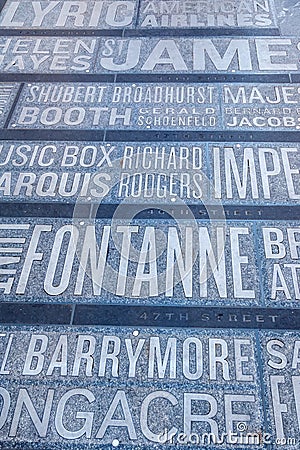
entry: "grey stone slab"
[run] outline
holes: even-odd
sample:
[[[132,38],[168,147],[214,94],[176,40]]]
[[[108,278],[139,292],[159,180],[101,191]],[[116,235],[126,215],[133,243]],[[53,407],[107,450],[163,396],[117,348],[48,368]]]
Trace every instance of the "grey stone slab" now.
[[[160,1],[142,0],[139,9],[139,19],[136,27],[138,0],[127,0],[83,1],[85,0],[65,2],[61,0],[49,3],[43,0],[37,4],[32,1],[16,1],[8,0],[0,16],[0,28],[23,28],[62,29],[66,28],[75,29],[111,29],[134,28],[140,29],[153,28],[237,28],[263,29],[275,28],[277,24],[272,0],[260,1],[254,0],[248,3],[240,3],[236,0],[225,3],[208,0],[200,2],[195,1]]]
[[[23,397],[36,400],[37,408],[41,412],[46,402],[50,412],[49,424],[46,432],[47,442],[64,444],[64,442],[77,442],[80,435],[80,443],[118,446],[119,444],[132,448],[142,445],[152,448],[173,448],[173,442],[185,443],[183,434],[189,423],[184,421],[189,409],[183,415],[184,403],[193,404],[192,413],[207,416],[207,408],[213,408],[214,425],[216,441],[222,441],[222,432],[226,432],[224,409],[229,404],[238,420],[234,422],[234,431],[241,419],[246,417],[253,428],[249,433],[257,436],[256,430],[261,428],[262,421],[259,409],[260,392],[256,389],[248,387],[247,391],[227,388],[222,391],[206,387],[196,387],[186,392],[183,386],[159,385],[153,389],[133,385],[125,386],[121,383],[114,387],[112,383],[105,385],[92,385],[88,383],[70,386],[44,383],[37,386],[20,384],[19,388],[4,384],[2,393],[10,392],[13,404]],[[30,419],[22,417],[6,425],[2,430],[3,440],[7,443],[19,440],[38,442],[45,433],[36,431]],[[192,432],[185,433],[192,436],[186,440],[195,443],[211,439],[207,434],[211,433],[209,424],[199,425],[191,421]],[[233,431],[228,439],[240,443],[240,448],[246,449],[249,444],[243,445],[238,441],[244,439],[245,434]],[[164,434],[171,429],[178,432],[168,445],[168,438]],[[13,409],[10,414],[15,414]],[[84,423],[82,419],[88,419]]]
[[[268,305],[299,305],[300,296],[299,287],[300,273],[299,256],[300,228],[298,222],[291,222],[287,226],[272,222],[268,222],[262,228],[262,232],[259,238],[259,249],[264,262],[262,269],[265,295],[265,300]]]
[[[52,201],[102,203],[118,203],[125,201],[170,204],[175,201],[198,203],[200,199],[208,201],[209,168],[207,158],[206,143],[132,143],[70,142],[28,142],[24,143],[7,141],[0,144],[0,199],[7,201]]]
[[[279,143],[274,145],[246,143],[221,143],[209,144],[205,142],[141,143],[130,142],[124,143],[79,142],[29,141],[23,144],[14,140],[0,143],[0,201],[71,202],[85,202],[99,204],[111,203],[115,204],[127,201],[144,204],[190,204],[199,205],[199,201],[207,204],[278,205],[297,205],[300,197],[300,152],[298,144]]]
[[[231,84],[222,88],[222,95],[224,118],[224,129],[257,130],[300,130],[299,103],[300,89],[298,85],[271,85],[247,85]]]
[[[299,399],[299,356],[300,336],[299,332],[292,333],[286,332],[267,332],[261,334],[261,344],[263,359],[263,364],[264,384],[266,387],[266,409],[269,432],[278,446],[282,445],[289,450],[299,447],[299,428],[300,424]]]
[[[274,6],[272,1],[258,1],[240,2],[237,0],[227,2],[207,0],[201,2],[197,1],[164,0],[159,2],[151,0],[142,0],[140,9],[139,20],[139,26],[142,28],[150,28],[157,27],[166,28],[171,27],[178,28],[195,27],[193,28],[205,27],[252,28],[266,28],[276,26],[276,18],[274,14]]]
[[[276,13],[279,26],[282,34],[287,35],[291,35],[291,33],[299,35],[300,33],[300,4],[298,0],[277,0],[275,3],[276,9]]]
[[[182,129],[213,130],[221,127],[218,87],[214,85],[200,84],[181,85],[175,84],[148,84],[102,84],[90,83],[82,84],[76,83],[70,84],[48,83],[26,85],[16,108],[11,123],[11,127],[20,128],[42,128],[47,129],[56,128],[92,129],[105,128],[128,129]]]
[[[53,381],[63,380],[76,383],[77,379],[90,381],[92,384],[98,381],[106,382],[110,381],[114,384],[127,381],[151,387],[153,380],[162,383],[166,382],[175,385],[179,383],[194,385],[209,384],[213,386],[232,385],[243,387],[258,384],[259,375],[256,361],[257,357],[254,331],[228,330],[204,330],[180,329],[168,330],[161,328],[105,327],[96,328],[90,327],[69,327],[24,326],[21,331],[16,327],[2,327],[0,337],[2,374],[12,380],[22,378],[35,381],[46,379]],[[120,347],[118,368],[107,363],[106,370],[100,374],[102,358],[101,349],[110,338],[115,341],[110,343],[109,354],[114,346]],[[155,347],[161,347],[161,353],[165,352],[167,346],[171,346],[171,352],[175,358],[171,366],[167,365],[165,371],[155,365],[149,372],[149,360],[155,357]],[[228,352],[226,368],[220,365],[213,369],[214,339],[224,339],[217,345],[223,346],[224,357]],[[49,369],[50,362],[55,360],[55,350],[64,338],[67,349],[67,354],[61,367]],[[37,366],[30,358],[41,342],[44,342],[43,361]],[[80,342],[85,350],[94,348],[93,355],[94,365],[86,364],[85,358],[80,359]],[[141,347],[136,367],[133,367],[128,350],[137,346]],[[247,342],[240,345],[245,361],[241,369],[238,358],[240,349],[237,345],[246,338]],[[187,345],[191,337],[198,345],[199,362],[195,356],[192,343]],[[9,356],[3,365],[4,355],[9,348]],[[203,371],[198,367],[202,359]],[[221,349],[216,349],[219,357]],[[185,362],[190,363],[186,367]]]
[[[96,58],[98,46],[96,38],[80,37],[31,37],[24,36],[20,37],[0,37],[0,68],[3,73],[82,73],[89,72],[94,65]]]
[[[135,25],[137,4],[137,0],[107,0],[101,1],[95,0],[65,1],[61,0],[48,2],[43,0],[37,3],[30,0],[14,1],[8,0],[3,9],[0,16],[0,27],[5,28],[62,29],[66,28],[82,30],[83,29],[94,29],[101,28],[105,29],[124,28],[131,28]]]
[[[251,73],[260,74],[300,72],[299,56],[299,38],[275,37],[202,37],[173,37],[167,36],[158,38],[152,37],[134,37],[130,38],[112,37],[85,37],[63,36],[52,37],[38,36],[23,36],[19,37],[3,36],[0,40],[0,68],[3,73],[97,73],[143,73],[147,74],[160,73],[172,74],[223,73],[228,74],[228,72],[244,74]]]
[[[230,203],[241,204],[298,204],[300,197],[299,171],[300,167],[299,148],[297,144],[280,143],[268,144],[261,143],[256,145],[244,143],[239,144],[231,143],[216,143],[209,145],[208,157],[211,165],[211,199],[219,199],[224,204]]]
[[[256,37],[250,38],[224,37],[198,38],[164,36],[159,38],[100,38],[99,51],[96,68],[96,72],[108,71],[113,72],[167,73],[184,73],[235,72],[244,74],[248,72],[263,73],[293,72],[299,70],[299,38],[273,37]],[[204,2],[198,2],[199,6]]]
[[[245,441],[247,433],[256,435],[263,427],[261,384],[256,362],[259,358],[257,351],[254,332],[236,332],[220,330],[187,331],[155,329],[111,328],[24,328],[21,332],[16,328],[1,328],[0,344],[3,348],[1,394],[8,409],[0,434],[3,442],[8,443],[18,440],[37,442],[43,435],[49,445],[69,443],[109,445],[115,443],[134,447],[146,444],[148,448],[172,448],[182,436],[183,431],[194,445],[197,433],[199,448],[206,447],[207,433],[212,433],[222,444],[219,448],[228,448],[229,439],[241,449],[249,448],[249,442]],[[26,405],[29,397],[40,416],[47,405],[50,414],[45,417],[43,434],[36,416],[32,422],[24,406],[19,415],[17,406],[23,397]],[[174,441],[159,439],[159,434],[169,431],[174,426]],[[263,448],[262,443],[253,441],[253,448]]]
[[[19,84],[11,83],[12,84],[6,83],[0,83],[0,126],[3,127],[6,121],[12,105],[16,96],[17,92],[19,88]]]
[[[253,224],[248,222],[216,221],[196,221],[191,214],[177,217],[170,207],[165,208],[174,220],[133,219],[140,212],[146,208],[141,204],[130,206],[125,202],[116,211],[113,218],[109,220],[92,219],[89,210],[86,218],[81,204],[76,205],[73,219],[3,219],[1,226],[2,261],[1,301],[65,302],[114,304],[171,305],[235,305],[254,306],[260,304],[260,289],[259,268],[256,262],[256,248]]]
[[[74,83],[70,84],[52,83],[40,84],[25,84],[8,128],[68,129],[160,130],[183,130],[212,131],[217,130],[246,131],[294,131],[300,129],[299,105],[300,85],[274,84],[267,85],[239,84],[224,85],[216,84],[192,84],[185,85],[173,83],[167,84],[152,83],[148,84],[118,84]]]

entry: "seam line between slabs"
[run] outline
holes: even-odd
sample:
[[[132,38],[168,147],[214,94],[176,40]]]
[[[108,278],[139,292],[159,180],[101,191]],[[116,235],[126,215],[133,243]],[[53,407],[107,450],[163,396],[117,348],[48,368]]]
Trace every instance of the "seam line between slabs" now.
[[[6,129],[7,129],[14,113],[16,107],[20,98],[25,84],[23,83],[21,83],[19,88],[16,94],[8,115],[4,125],[3,128]]]

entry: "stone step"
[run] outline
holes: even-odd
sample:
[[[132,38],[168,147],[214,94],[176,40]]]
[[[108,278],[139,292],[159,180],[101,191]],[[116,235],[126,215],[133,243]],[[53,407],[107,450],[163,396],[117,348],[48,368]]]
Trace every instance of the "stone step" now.
[[[278,219],[285,216],[279,213],[284,208],[298,205],[300,195],[299,173],[300,159],[299,143],[287,143],[261,144],[257,143],[159,142],[155,143],[143,142],[86,142],[38,141],[1,141],[0,146],[0,165],[2,173],[0,177],[0,197],[2,202],[15,202],[0,212],[9,214],[9,209],[18,202],[61,203],[90,203],[92,208],[98,205],[101,213],[101,206],[111,203],[111,213],[106,207],[107,217],[111,217],[119,203],[141,204],[145,207],[156,206],[182,208],[193,206],[192,211],[196,218],[209,218],[206,206],[210,209],[223,205],[228,218],[267,218],[264,213],[276,212]],[[225,205],[234,205],[237,212],[235,216]],[[280,209],[265,208],[272,205],[282,208]],[[36,204],[31,204],[32,215]],[[259,214],[258,207],[264,207]]]
[[[208,0],[200,2],[194,1],[185,2],[165,0],[161,2],[146,0],[115,1],[111,0],[97,1],[99,0],[87,1],[81,0],[79,5],[76,1],[66,3],[62,0],[49,5],[45,0],[37,5],[28,0],[16,1],[9,0],[5,4],[0,16],[0,27],[7,28],[46,28],[62,30],[69,27],[77,30],[101,28],[108,29],[118,29],[135,28],[139,29],[156,28],[182,28],[186,27],[197,28],[244,28],[256,29],[273,28],[277,26],[273,1],[269,0],[262,2],[252,1],[247,4],[242,4],[237,0],[222,4]]]
[[[188,215],[166,219],[136,219],[137,208],[122,207],[129,213],[126,217],[117,211],[112,219],[83,218],[80,204],[72,219],[36,218],[3,219],[0,226],[1,262],[1,301],[20,301],[76,303],[89,302],[104,304],[119,303],[124,304],[200,306],[276,306],[299,307],[299,221],[256,221],[228,220],[225,215],[217,220],[196,220],[188,209]],[[143,205],[138,205],[139,210],[144,210]]]
[[[114,447],[142,445],[152,448],[164,444],[168,449],[175,443],[207,444],[207,440],[229,444],[249,445],[256,449],[282,442],[291,446],[298,440],[299,402],[299,345],[298,334],[287,332],[266,332],[218,330],[168,330],[157,328],[70,328],[2,327],[0,331],[1,361],[0,375],[2,379],[0,394],[3,405],[0,418],[2,427],[1,434],[5,448],[21,440],[35,448],[53,448],[67,448],[70,443],[78,448],[95,444]]]

